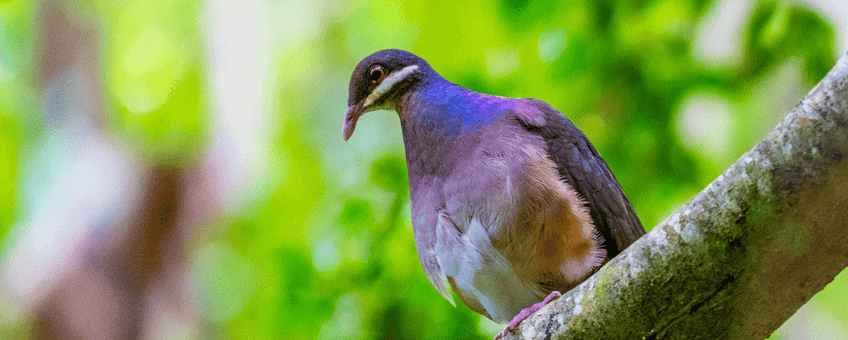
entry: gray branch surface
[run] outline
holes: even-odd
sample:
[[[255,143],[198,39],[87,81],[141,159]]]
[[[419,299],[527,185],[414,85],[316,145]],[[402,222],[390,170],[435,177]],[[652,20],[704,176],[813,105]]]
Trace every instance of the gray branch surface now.
[[[827,75],[770,134],[679,210],[581,284],[524,321],[505,339],[765,339],[817,292],[821,290],[848,265],[848,138],[848,55],[844,55]]]

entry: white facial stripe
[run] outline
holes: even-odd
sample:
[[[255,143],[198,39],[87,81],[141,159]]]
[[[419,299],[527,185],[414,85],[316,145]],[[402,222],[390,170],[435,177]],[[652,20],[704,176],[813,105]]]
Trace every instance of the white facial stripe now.
[[[418,65],[410,65],[398,71],[390,73],[375,90],[367,96],[363,104],[363,107],[367,108],[377,101],[380,97],[386,93],[397,83],[408,77],[418,69]]]

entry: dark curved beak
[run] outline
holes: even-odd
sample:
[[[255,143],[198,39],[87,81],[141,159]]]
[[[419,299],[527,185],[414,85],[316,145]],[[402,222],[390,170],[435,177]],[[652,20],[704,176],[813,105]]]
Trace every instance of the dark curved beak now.
[[[345,121],[343,127],[343,137],[346,142],[352,135],[355,129],[356,123],[359,118],[365,111],[364,107],[363,107],[361,102],[349,107],[346,114]]]

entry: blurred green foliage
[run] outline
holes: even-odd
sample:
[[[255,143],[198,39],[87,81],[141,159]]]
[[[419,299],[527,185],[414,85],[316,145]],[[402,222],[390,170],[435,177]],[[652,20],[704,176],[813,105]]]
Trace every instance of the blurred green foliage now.
[[[18,208],[16,198],[19,166],[23,145],[32,140],[30,129],[25,129],[23,115],[34,113],[36,99],[32,83],[34,79],[32,62],[35,51],[34,40],[30,35],[35,25],[32,4],[15,3],[17,4],[0,4],[3,8],[0,12],[0,93],[5,94],[0,96],[0,240],[5,239],[6,233],[13,222]]]
[[[196,24],[200,1],[157,0],[153,1],[97,1],[84,5],[83,11],[98,19],[102,26],[103,54],[103,84],[107,93],[106,97],[111,107],[112,129],[119,133],[147,158],[159,163],[166,162],[178,164],[192,158],[201,151],[205,119],[203,101],[203,70],[200,35]]]
[[[326,339],[339,338],[489,339],[499,328],[459,303],[456,309],[440,297],[422,273],[412,238],[406,170],[397,119],[386,113],[369,113],[349,144],[341,144],[341,125],[347,102],[347,77],[360,59],[381,48],[403,48],[426,58],[445,78],[476,91],[504,96],[541,98],[557,108],[583,129],[609,164],[648,229],[660,221],[705,186],[767,133],[836,62],[834,29],[814,11],[789,1],[755,1],[740,38],[741,60],[717,67],[704,66],[693,46],[713,3],[705,0],[458,1],[370,1],[321,6],[308,1],[268,5],[290,9],[270,22],[294,20],[297,30],[273,34],[275,69],[267,71],[277,79],[272,111],[281,117],[274,127],[270,181],[266,183],[267,197],[216,223],[223,232],[206,238],[191,255],[205,326],[204,338],[248,338]],[[118,2],[104,0],[67,6],[97,22],[101,29],[102,85],[108,102],[110,129],[151,162],[189,164],[201,156],[207,134],[209,99],[204,81],[209,77],[198,20],[204,2],[165,0]],[[0,93],[0,152],[0,239],[26,208],[18,205],[19,170],[42,130],[35,64],[38,43],[36,2],[13,1],[0,4]],[[848,314],[841,294],[848,286],[844,274],[813,302],[845,324]]]

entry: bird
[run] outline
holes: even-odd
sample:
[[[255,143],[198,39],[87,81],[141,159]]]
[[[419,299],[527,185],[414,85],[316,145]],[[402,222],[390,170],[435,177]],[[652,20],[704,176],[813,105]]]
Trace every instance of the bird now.
[[[523,319],[583,281],[644,234],[645,230],[617,180],[590,141],[567,117],[545,102],[530,98],[511,98],[475,92],[446,80],[423,59],[408,51],[388,49],[375,52],[361,60],[354,69],[350,79],[348,105],[343,126],[343,140],[350,140],[361,115],[376,110],[393,110],[399,115],[408,172],[414,242],[426,276],[435,289],[455,307],[451,291],[469,308],[498,323],[509,323],[499,337],[516,327]]]

